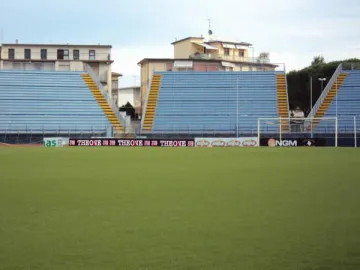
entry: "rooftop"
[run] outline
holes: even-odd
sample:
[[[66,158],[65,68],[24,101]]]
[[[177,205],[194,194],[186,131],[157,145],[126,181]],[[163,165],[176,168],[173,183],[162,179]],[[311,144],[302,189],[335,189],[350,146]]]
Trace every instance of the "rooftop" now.
[[[174,41],[176,42],[170,43],[173,45],[180,42],[190,39],[202,39],[204,43],[224,43],[237,45],[248,46],[252,46],[252,44],[251,43],[235,40],[227,39],[211,35],[213,36],[209,36],[203,37],[204,36],[198,37],[191,36],[178,40]]]
[[[141,65],[148,62],[165,62],[184,61],[203,62],[216,62],[216,63],[225,61],[224,59],[200,59],[182,58],[178,59],[170,58],[144,58],[137,64],[140,65]],[[225,62],[238,63],[244,63],[249,64],[249,63],[254,66],[266,66],[277,67],[277,65],[276,64],[266,63],[247,62],[237,61],[233,61],[225,60],[227,61]]]
[[[129,86],[127,87],[122,87],[117,90],[121,91],[124,90],[135,89],[140,90],[140,87],[142,86]]]
[[[192,36],[184,38],[183,39],[177,40],[171,43],[173,45],[180,42],[190,39],[205,39],[202,37],[193,37],[195,36],[191,37]]]
[[[3,43],[2,46],[7,47],[17,47],[21,46],[22,47],[26,46],[31,47],[82,47],[105,48],[112,48],[112,45],[99,45],[101,44],[94,45],[88,44],[90,45],[82,44],[68,44],[70,43],[62,44],[50,44],[52,43],[44,44],[38,44],[32,43],[34,44],[28,43]]]
[[[112,73],[112,77],[122,77],[123,75],[121,73],[113,72]]]

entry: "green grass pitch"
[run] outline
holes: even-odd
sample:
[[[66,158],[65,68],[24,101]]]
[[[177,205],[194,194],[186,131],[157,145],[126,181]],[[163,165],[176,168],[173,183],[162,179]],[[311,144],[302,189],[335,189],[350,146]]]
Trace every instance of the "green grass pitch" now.
[[[355,149],[315,148],[255,148],[251,149],[231,148],[215,149],[167,148],[0,148],[0,269],[62,269],[66,270],[79,269],[93,270],[114,269],[155,270],[160,269],[275,270],[290,269],[295,270],[360,269],[360,151]]]

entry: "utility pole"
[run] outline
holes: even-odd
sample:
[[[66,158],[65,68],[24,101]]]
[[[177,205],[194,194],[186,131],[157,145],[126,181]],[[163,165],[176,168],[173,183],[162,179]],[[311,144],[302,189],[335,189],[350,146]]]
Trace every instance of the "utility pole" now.
[[[237,114],[236,120],[237,126],[236,124],[237,129],[237,133],[236,136],[238,139],[239,135],[239,80],[237,77],[237,110],[236,114]]]
[[[312,110],[313,104],[312,97],[313,99],[313,92],[312,94],[313,90],[312,87],[313,89],[312,76],[310,76],[310,111]]]
[[[312,76],[310,76],[310,109],[309,114],[311,113],[313,105],[313,99],[312,101],[313,93],[312,94],[313,90],[312,92],[313,85],[312,80]],[[311,138],[313,138],[313,121],[311,121]],[[316,115],[311,116],[313,117]]]

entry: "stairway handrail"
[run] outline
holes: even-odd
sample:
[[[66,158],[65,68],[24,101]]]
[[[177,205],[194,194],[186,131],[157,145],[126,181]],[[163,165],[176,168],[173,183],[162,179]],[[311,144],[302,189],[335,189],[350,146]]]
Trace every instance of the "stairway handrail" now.
[[[287,117],[290,118],[290,106],[289,102],[288,89],[287,77],[286,72],[286,67],[284,67],[285,71],[284,73],[285,79],[285,85],[286,89],[285,87],[286,94],[287,110],[288,110],[287,113]],[[290,121],[289,120],[287,124],[289,131],[290,129]]]
[[[88,73],[97,86],[97,87],[103,96],[114,113],[122,126],[125,128],[126,126],[126,121],[122,116],[119,111],[116,105],[116,104],[108,94],[106,90],[104,89],[102,84],[101,83],[99,78],[92,69],[87,63],[84,63],[84,68]]]
[[[342,72],[343,68],[343,64],[341,62],[333,74],[333,75],[327,84],[325,88],[315,104],[307,117],[307,119],[315,118],[314,117],[324,101],[331,89],[337,79],[338,75]]]
[[[141,123],[140,127],[142,131],[143,130],[144,120],[146,115],[145,115],[147,107],[149,97],[150,93],[151,85],[153,78],[154,74],[154,70],[151,75],[148,83],[147,87],[146,91],[147,90],[146,96],[145,103],[143,107],[142,117],[141,119]]]

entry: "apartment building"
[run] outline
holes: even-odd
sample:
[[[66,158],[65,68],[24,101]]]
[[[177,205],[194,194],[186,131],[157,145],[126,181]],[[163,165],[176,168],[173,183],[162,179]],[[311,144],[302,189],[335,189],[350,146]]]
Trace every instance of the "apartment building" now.
[[[100,81],[109,94],[111,94],[112,82],[112,70],[111,66],[113,62],[111,59],[111,45],[85,45],[63,44],[22,44],[17,41],[13,43],[2,44],[0,51],[0,69],[37,70],[74,71],[83,71],[90,67],[93,72],[97,75]]]
[[[174,51],[174,58],[146,58],[141,60],[138,64],[141,68],[141,107],[142,109],[146,99],[149,82],[153,72],[170,71],[197,71],[201,72],[210,71],[271,71],[276,69],[277,65],[271,64],[268,53],[262,53],[255,58],[253,45],[247,42],[235,41],[227,40],[210,35],[209,37],[189,37],[176,41],[172,43]]]

